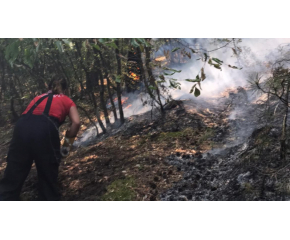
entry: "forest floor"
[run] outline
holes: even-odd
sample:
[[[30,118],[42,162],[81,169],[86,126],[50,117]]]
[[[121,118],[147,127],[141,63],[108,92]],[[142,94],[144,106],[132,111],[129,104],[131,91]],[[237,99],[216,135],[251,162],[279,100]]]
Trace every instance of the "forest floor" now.
[[[178,108],[166,111],[166,117],[152,120],[146,117],[140,120],[131,120],[135,117],[127,118],[123,128],[127,129],[117,133],[102,140],[85,147],[74,148],[69,157],[62,159],[60,167],[59,180],[63,200],[156,200],[160,199],[160,193],[171,187],[173,183],[179,181],[182,177],[182,171],[166,162],[166,157],[172,154],[191,155],[198,155],[207,150],[212,149],[210,138],[213,134],[212,126],[208,126],[203,123],[203,117],[212,114],[206,111],[204,115],[191,112]],[[34,165],[24,185],[21,196],[23,200],[37,200],[37,173]],[[1,135],[0,144],[0,148],[2,162],[0,162],[0,177],[2,176],[6,165],[5,161],[14,126],[10,126],[9,131],[5,125],[0,131],[5,132]],[[79,135],[86,130],[89,124],[89,120],[81,113],[82,126]],[[65,130],[65,126],[60,129],[60,135],[64,134]]]
[[[165,116],[161,117],[157,113],[155,118],[151,119],[149,113],[129,117],[121,128],[117,130],[97,138],[87,146],[75,147],[68,158],[62,159],[59,174],[59,182],[63,200],[232,200],[283,200],[288,193],[287,186],[283,183],[290,171],[288,165],[278,166],[277,162],[279,129],[278,125],[267,126],[255,117],[256,108],[262,106],[248,102],[244,89],[228,92],[226,96],[213,100],[216,103],[190,100],[184,100],[184,108],[177,107],[167,110]],[[37,200],[37,173],[34,165],[24,185],[21,196],[23,200]],[[13,126],[1,128],[0,149],[2,164],[0,161],[0,178],[6,165],[5,158],[11,137]],[[81,132],[85,131],[90,122],[82,115],[82,125]],[[61,135],[65,132],[65,125],[60,131]]]

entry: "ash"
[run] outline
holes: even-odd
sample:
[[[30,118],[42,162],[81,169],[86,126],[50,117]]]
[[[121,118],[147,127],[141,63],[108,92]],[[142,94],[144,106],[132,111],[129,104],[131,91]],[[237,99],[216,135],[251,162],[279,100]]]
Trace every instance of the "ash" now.
[[[173,154],[167,157],[167,162],[177,167],[178,171],[183,172],[183,178],[181,181],[174,183],[172,188],[160,195],[160,200],[171,201],[185,201],[189,200],[208,201],[224,200],[222,201],[237,200],[243,201],[248,200],[290,200],[290,172],[289,161],[282,163],[279,160],[279,138],[281,135],[281,121],[272,119],[268,119],[259,115],[259,111],[264,105],[251,102],[248,97],[251,93],[242,88],[238,88],[237,92],[230,92],[227,98],[220,99],[217,105],[222,105],[227,106],[226,110],[215,108],[218,118],[215,120],[222,123],[227,119],[226,124],[220,124],[216,129],[216,134],[212,140],[223,144],[223,146],[204,153],[198,152],[193,155],[183,154]]]

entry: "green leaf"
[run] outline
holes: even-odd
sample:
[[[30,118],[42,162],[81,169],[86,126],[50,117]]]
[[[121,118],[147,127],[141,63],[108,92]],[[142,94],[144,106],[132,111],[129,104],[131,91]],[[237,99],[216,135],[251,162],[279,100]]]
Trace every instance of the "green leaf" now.
[[[156,90],[157,88],[151,85],[148,87],[152,90]]]
[[[121,76],[117,75],[115,79],[115,82],[120,83],[121,83]]]
[[[159,78],[163,80],[164,82],[165,80],[165,79],[164,75],[159,75]]]
[[[133,37],[131,40],[131,44],[132,46],[137,48],[138,46],[139,48],[139,45]]]
[[[86,40],[82,42],[82,47],[86,49]]]
[[[173,88],[178,89],[176,88],[180,89],[180,86],[181,84],[177,82],[176,83],[177,79],[169,79],[170,86],[168,87]]]
[[[196,97],[198,97],[200,94],[200,90],[197,88],[195,88],[194,95]]]
[[[174,52],[180,49],[181,48],[177,47],[175,48],[170,52]]]
[[[207,61],[208,57],[207,53],[204,53],[205,59],[205,63]]]
[[[162,68],[165,70],[171,71],[179,73],[183,70],[177,70],[165,67]]]
[[[109,47],[111,47],[115,49],[118,49],[117,45],[114,43],[116,42],[113,42],[105,44]]]
[[[175,74],[175,72],[171,73],[165,73],[164,71],[164,75],[171,76],[174,74]]]
[[[239,68],[235,66],[228,65],[228,67],[235,69],[241,70],[243,68]]]
[[[100,50],[100,47],[98,45],[94,44],[91,45],[95,48],[95,49]]]
[[[191,89],[190,92],[191,94],[196,86],[196,84],[194,84]]]
[[[202,80],[198,79],[185,79],[185,81],[192,82],[200,82]]]
[[[70,46],[70,45],[72,42],[70,40],[66,39],[62,39],[62,41],[66,44]]]
[[[36,47],[36,53],[39,51],[40,43],[40,41]]]
[[[204,68],[201,68],[201,80],[203,81],[206,77],[205,73],[204,72]]]
[[[144,38],[136,38],[136,41],[140,43],[141,44],[142,44],[141,46],[140,44],[140,48],[142,46],[143,47],[142,45],[143,45],[147,47],[151,46],[150,45]]]
[[[213,58],[211,59],[220,65],[222,65],[223,61],[222,61],[217,58]]]
[[[233,48],[232,48],[234,55],[238,55],[235,49]]]
[[[63,48],[62,43],[61,41],[55,41],[55,45],[56,45],[59,51],[59,52],[63,52]]]
[[[16,60],[19,54],[19,50],[20,42],[17,38],[17,40],[11,43],[6,47],[5,51],[5,55],[6,61],[7,59],[12,67],[15,60]]]
[[[213,64],[214,67],[221,70],[221,68],[219,64]]]
[[[106,41],[106,39],[104,38],[100,38],[97,40],[101,43],[105,43]]]
[[[190,49],[192,52],[193,53],[197,53],[194,49],[190,48]]]

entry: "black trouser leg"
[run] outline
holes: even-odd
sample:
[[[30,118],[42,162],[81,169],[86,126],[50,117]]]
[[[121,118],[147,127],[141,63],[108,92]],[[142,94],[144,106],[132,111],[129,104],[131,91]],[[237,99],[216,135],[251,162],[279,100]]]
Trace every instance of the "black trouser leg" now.
[[[60,195],[58,187],[58,180],[57,182],[58,175],[58,171],[60,160],[60,145],[59,134],[57,129],[49,120],[43,119],[43,121],[38,121],[35,123],[37,126],[33,132],[34,139],[33,158],[34,158],[38,174],[39,185],[40,199],[45,200],[60,200]],[[40,129],[43,131],[36,131]]]
[[[14,131],[7,158],[7,166],[4,173],[4,178],[0,182],[0,200],[19,200],[19,197],[22,186],[30,171],[32,163],[33,163],[33,159],[31,155],[29,144],[30,141],[29,136],[29,130],[25,124],[25,119],[21,118],[16,124]]]
[[[24,182],[28,175],[30,171],[32,164],[33,161],[28,159],[23,159],[23,161],[19,161],[19,155],[10,151],[8,155],[7,167],[6,168],[4,173],[4,177],[0,182],[0,200],[5,201],[3,200],[8,200],[13,201],[20,200],[19,196]]]
[[[60,195],[58,187],[58,180],[57,182],[59,165],[55,160],[54,162],[53,156],[42,156],[41,158],[37,159],[35,159],[35,162],[38,174],[39,190],[40,200],[50,200],[55,201],[60,200]]]

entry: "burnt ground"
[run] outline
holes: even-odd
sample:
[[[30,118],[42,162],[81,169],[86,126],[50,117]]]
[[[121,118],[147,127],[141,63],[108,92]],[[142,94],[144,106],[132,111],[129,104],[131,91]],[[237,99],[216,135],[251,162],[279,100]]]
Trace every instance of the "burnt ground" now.
[[[264,105],[258,102],[251,102],[248,92],[242,89],[227,92],[224,97],[205,101],[185,100],[184,105],[185,109],[178,107],[166,111],[166,115],[162,117],[156,112],[151,119],[151,112],[139,115],[131,116],[121,128],[113,129],[105,135],[100,136],[91,141],[89,145],[77,147],[72,152],[70,156],[61,162],[59,179],[63,200],[288,200],[288,189],[289,169],[287,163],[279,163],[279,155],[280,119],[276,116],[273,120],[260,117],[260,111]],[[37,174],[34,166],[22,190],[22,200],[37,200]],[[8,146],[7,136],[0,146],[3,160]],[[1,163],[0,168],[0,176],[4,173],[5,163]],[[83,132],[89,122],[84,122]],[[279,109],[276,113],[279,117]]]

